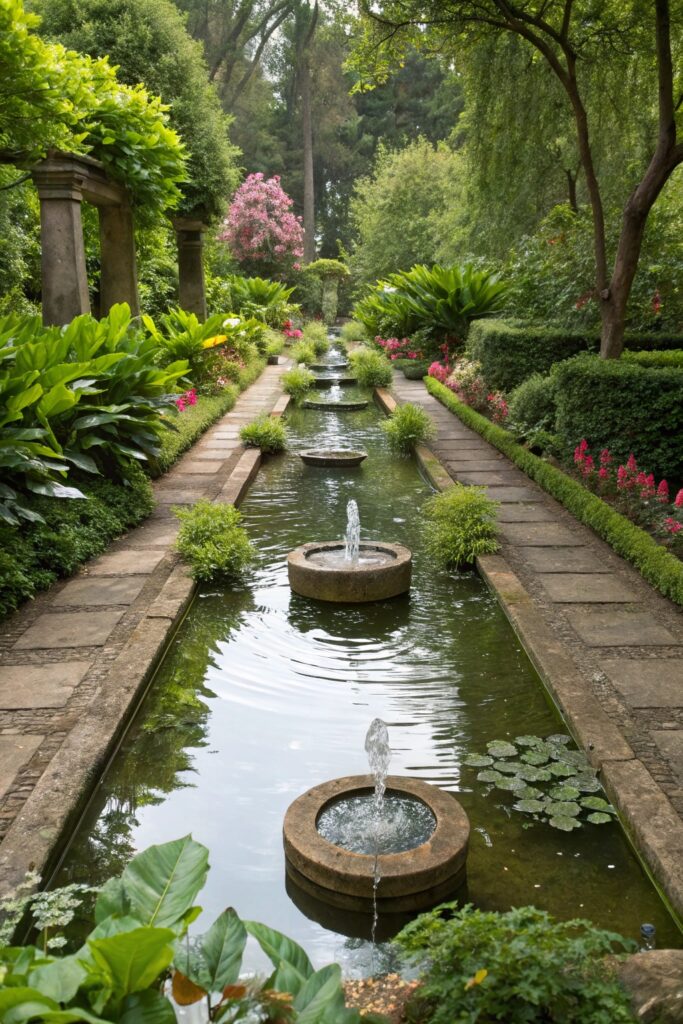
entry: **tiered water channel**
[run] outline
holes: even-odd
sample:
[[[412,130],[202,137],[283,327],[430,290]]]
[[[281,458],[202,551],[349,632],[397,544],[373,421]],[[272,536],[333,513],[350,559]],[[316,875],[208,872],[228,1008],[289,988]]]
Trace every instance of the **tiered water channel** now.
[[[244,917],[264,921],[302,943],[318,966],[336,958],[348,972],[368,972],[372,961],[367,940],[340,934],[349,922],[301,901],[310,917],[301,911],[286,890],[282,838],[282,821],[290,801],[310,787],[334,777],[366,772],[364,736],[373,717],[387,722],[392,748],[392,773],[413,775],[458,794],[473,827],[468,866],[468,898],[482,909],[502,909],[531,902],[562,918],[581,916],[637,939],[642,921],[656,924],[659,945],[680,945],[680,934],[616,824],[593,825],[565,834],[512,810],[514,797],[476,782],[477,771],[461,765],[467,753],[484,751],[487,741],[565,731],[524,651],[494,599],[476,575],[437,571],[426,561],[421,542],[421,507],[432,492],[413,461],[391,457],[380,427],[382,412],[371,402],[365,411],[341,413],[294,409],[287,413],[291,453],[266,460],[242,508],[245,524],[258,549],[258,562],[249,582],[226,591],[203,587],[173,642],[145,702],[72,843],[56,884],[78,879],[98,883],[119,870],[136,850],[189,833],[210,848],[211,874],[201,899],[205,911],[197,929],[230,904]],[[288,551],[307,541],[343,538],[348,499],[359,502],[363,538],[405,543],[415,554],[411,595],[365,606],[329,605],[296,596],[289,589],[285,560]],[[294,452],[309,448],[365,448],[370,455],[361,467],[351,470],[306,468]],[[256,949],[248,948],[246,965],[266,969]],[[346,386],[338,395],[370,398],[370,393]],[[375,969],[391,962],[386,946],[374,960]],[[336,401],[335,389],[324,389],[319,399]]]

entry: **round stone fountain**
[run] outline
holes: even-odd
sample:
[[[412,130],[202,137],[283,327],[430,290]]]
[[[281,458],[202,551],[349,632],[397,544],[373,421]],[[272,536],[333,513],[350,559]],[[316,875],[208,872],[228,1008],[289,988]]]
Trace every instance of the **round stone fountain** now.
[[[409,591],[412,572],[412,555],[409,549],[399,544],[360,540],[360,525],[356,502],[352,500],[347,505],[347,533],[344,541],[306,543],[290,552],[287,559],[289,582],[294,593],[318,600],[339,603],[363,603],[392,598]]]
[[[323,468],[332,467],[341,467],[348,468],[360,465],[367,457],[367,452],[362,450],[344,449],[306,449],[297,453],[304,464]]]
[[[287,873],[299,889],[332,906],[355,911],[391,914],[424,910],[449,897],[464,884],[470,827],[467,814],[451,794],[416,778],[386,775],[390,755],[385,724],[376,718],[369,729],[366,744],[374,774],[338,778],[314,787],[292,802],[285,816],[283,831]]]

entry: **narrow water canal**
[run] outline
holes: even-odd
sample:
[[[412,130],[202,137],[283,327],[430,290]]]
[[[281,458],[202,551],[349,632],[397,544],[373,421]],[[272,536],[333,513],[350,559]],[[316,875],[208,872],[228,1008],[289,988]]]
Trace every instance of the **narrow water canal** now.
[[[421,546],[421,507],[432,491],[412,461],[391,457],[380,427],[382,414],[372,402],[365,411],[340,413],[295,409],[288,413],[291,453],[266,460],[242,508],[245,524],[260,554],[249,583],[227,591],[202,590],[166,656],[149,695],[75,837],[56,883],[80,880],[98,883],[119,870],[136,850],[189,833],[210,848],[211,869],[199,929],[230,904],[244,917],[262,920],[302,943],[317,966],[335,959],[350,973],[370,970],[369,943],[340,934],[307,917],[286,893],[281,831],[288,803],[308,788],[333,777],[365,772],[364,735],[376,715],[387,722],[393,754],[391,773],[408,773],[457,793],[472,822],[468,870],[468,898],[483,909],[501,909],[532,902],[560,917],[581,916],[637,939],[641,921],[654,922],[660,945],[680,945],[680,936],[616,824],[587,826],[567,834],[512,811],[513,797],[476,782],[476,771],[461,765],[467,753],[485,751],[486,741],[565,731],[529,661],[496,602],[478,576],[434,570]],[[287,581],[286,554],[306,541],[338,539],[344,534],[347,500],[357,499],[363,538],[403,543],[415,553],[411,596],[365,606],[330,606],[292,595]],[[305,468],[294,452],[307,447],[363,447],[370,455],[360,468],[350,470]],[[246,966],[266,966],[250,947]],[[325,389],[319,397],[334,402],[337,390]],[[344,387],[344,398],[358,392]]]

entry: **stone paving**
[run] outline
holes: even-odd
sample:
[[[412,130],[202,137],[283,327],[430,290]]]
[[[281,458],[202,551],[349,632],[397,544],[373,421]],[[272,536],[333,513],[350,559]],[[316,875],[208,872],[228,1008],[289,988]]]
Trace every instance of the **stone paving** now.
[[[179,527],[170,507],[194,502],[201,498],[232,501],[258,464],[258,453],[245,451],[239,440],[239,427],[262,412],[271,412],[281,396],[279,381],[284,366],[266,368],[258,381],[239,397],[233,410],[216,423],[154,486],[157,507],[144,524],[113,543],[106,553],[86,564],[76,577],[52,587],[3,623],[0,639],[0,840],[0,876],[5,877],[14,865],[22,822],[28,830],[32,795],[38,822],[43,823],[38,810],[38,784],[49,770],[56,772],[53,805],[79,796],[68,777],[68,748],[89,718],[104,717],[104,707],[122,678],[124,691],[130,679],[148,670],[173,627],[176,616],[188,600],[193,586],[172,547]],[[85,763],[87,743],[79,739],[85,777],[98,766]],[[111,708],[112,730],[121,725],[116,720],[120,709]],[[59,751],[67,768],[56,771]],[[43,804],[50,793],[43,785],[40,797]],[[45,836],[47,844],[59,837],[52,833]],[[13,825],[16,835],[9,841]]]
[[[501,538],[501,562],[512,570],[531,600],[527,620],[542,627],[558,651],[569,658],[583,692],[593,697],[630,746],[631,754],[620,753],[619,760],[630,761],[629,772],[644,769],[641,802],[648,799],[645,791],[651,783],[665,799],[662,806],[672,844],[670,863],[679,892],[683,892],[683,645],[683,611],[648,586],[639,573],[503,456],[427,392],[421,381],[408,381],[397,373],[393,389],[397,399],[422,405],[436,423],[437,437],[430,447],[453,478],[466,484],[485,484],[491,497],[502,503],[498,515]],[[496,555],[486,561],[495,568]],[[643,807],[644,823],[649,808]]]

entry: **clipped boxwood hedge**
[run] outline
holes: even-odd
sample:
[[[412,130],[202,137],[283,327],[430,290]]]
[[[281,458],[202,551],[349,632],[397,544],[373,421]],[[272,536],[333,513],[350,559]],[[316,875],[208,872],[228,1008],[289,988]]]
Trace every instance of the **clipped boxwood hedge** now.
[[[650,584],[677,604],[683,605],[683,563],[660,545],[648,534],[612,508],[609,504],[589,491],[580,483],[516,443],[508,431],[494,424],[458,400],[452,392],[433,378],[428,378],[426,384],[429,392],[465,423],[509,458],[544,490],[558,500],[580,521],[590,527],[620,555],[633,564]]]
[[[587,439],[593,452],[608,447],[615,459],[624,463],[632,451],[645,470],[676,484],[683,479],[683,369],[645,366],[627,360],[605,360],[585,354],[555,365],[552,372],[557,407],[555,430],[569,452],[583,439]]]
[[[467,349],[470,356],[481,364],[483,377],[491,389],[509,392],[535,372],[546,373],[555,363],[583,352],[599,350],[599,336],[566,330],[532,326],[518,323],[513,324],[500,320],[479,320],[471,324],[468,336]],[[625,349],[630,350],[648,351],[655,350],[683,349],[683,336],[659,334],[630,334],[626,336]]]
[[[683,368],[683,348],[670,350],[658,351],[645,350],[639,351],[624,351],[622,359],[628,362],[636,363],[641,366],[652,367],[674,367]]]

